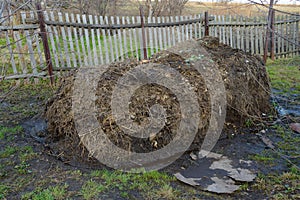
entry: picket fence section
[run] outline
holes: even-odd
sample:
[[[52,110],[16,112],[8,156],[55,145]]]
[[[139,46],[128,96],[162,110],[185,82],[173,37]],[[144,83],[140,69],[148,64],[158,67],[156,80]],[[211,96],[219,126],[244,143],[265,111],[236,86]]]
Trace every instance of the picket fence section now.
[[[145,29],[140,28],[141,20],[140,16],[127,17],[114,16],[116,17],[84,15],[54,12],[44,12],[49,47],[54,70],[67,70],[84,66],[96,66],[102,64],[107,64],[117,61],[122,61],[130,57],[134,57],[138,60],[145,59],[144,52],[148,58],[155,53],[173,46],[180,42],[196,38],[200,38],[204,36],[203,15],[166,17],[159,17],[145,18]],[[6,46],[0,55],[1,63],[0,79],[10,79],[47,76],[47,68],[36,13],[30,12],[21,14],[23,24],[15,26],[0,26],[0,38],[5,38]],[[209,22],[209,35],[219,37],[221,42],[250,53],[263,55],[267,21],[261,18],[247,19],[239,17],[223,16],[213,16],[214,20]],[[275,24],[275,43],[276,57],[299,55],[299,18],[288,16],[277,16]]]
[[[264,45],[266,38],[267,17],[262,17],[246,18],[242,16],[215,16],[215,20],[210,23],[210,35],[220,38],[220,42],[230,45],[233,48],[241,49],[252,54],[263,55],[264,53]],[[300,42],[300,34],[299,30],[300,26],[300,16],[281,15],[277,15],[275,19],[274,28],[274,46],[275,54],[277,58],[299,55],[300,53],[299,40]]]

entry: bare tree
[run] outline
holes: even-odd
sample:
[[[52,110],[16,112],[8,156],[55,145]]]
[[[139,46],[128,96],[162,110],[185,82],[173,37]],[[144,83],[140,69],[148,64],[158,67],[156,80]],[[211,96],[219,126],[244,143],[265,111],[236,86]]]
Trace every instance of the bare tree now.
[[[145,6],[147,9],[147,13],[149,17],[153,16],[168,15],[181,15],[184,8],[184,7],[188,1],[189,0],[146,0],[145,2]]]
[[[112,2],[117,0],[78,0],[78,8],[81,14],[91,14],[100,15],[104,16],[106,14],[108,7],[111,2]]]

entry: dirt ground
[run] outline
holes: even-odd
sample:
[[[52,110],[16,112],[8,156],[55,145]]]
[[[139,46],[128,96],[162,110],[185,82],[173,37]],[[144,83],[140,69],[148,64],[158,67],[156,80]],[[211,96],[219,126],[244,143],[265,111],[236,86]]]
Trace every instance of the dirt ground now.
[[[44,111],[46,102],[53,94],[56,88],[51,88],[48,82],[44,81],[36,85],[28,84],[16,86],[10,82],[1,82],[0,95],[0,199],[300,199],[300,174],[299,170],[300,164],[300,134],[292,131],[287,127],[290,122],[300,122],[299,116],[292,114],[285,116],[268,116],[268,120],[258,123],[249,120],[245,122],[246,128],[240,128],[229,124],[212,152],[224,154],[230,158],[236,158],[255,161],[253,168],[257,173],[257,177],[253,183],[241,183],[241,189],[233,194],[229,195],[221,194],[219,195],[202,191],[198,188],[188,186],[176,180],[173,174],[190,165],[194,162],[189,151],[171,165],[158,172],[135,174],[127,174],[102,167],[73,162],[66,162],[57,152],[53,152],[44,140],[46,125],[41,115]],[[270,148],[270,143],[263,142],[256,133],[260,133],[270,139],[275,148]],[[285,93],[285,97],[289,97],[289,94]]]

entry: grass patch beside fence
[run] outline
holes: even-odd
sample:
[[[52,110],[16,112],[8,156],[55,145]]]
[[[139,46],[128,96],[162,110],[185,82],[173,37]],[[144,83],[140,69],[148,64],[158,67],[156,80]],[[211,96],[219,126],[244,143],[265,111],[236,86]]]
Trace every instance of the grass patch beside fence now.
[[[300,92],[300,56],[296,57],[287,59],[280,59],[273,61],[269,60],[267,63],[267,71],[270,77],[271,85],[273,89],[280,90],[283,92],[286,92],[295,94],[299,94]]]

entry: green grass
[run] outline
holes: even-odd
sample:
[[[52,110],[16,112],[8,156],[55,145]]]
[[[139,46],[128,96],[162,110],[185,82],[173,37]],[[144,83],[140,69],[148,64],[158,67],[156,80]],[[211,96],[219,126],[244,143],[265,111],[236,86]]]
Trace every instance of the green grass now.
[[[84,64],[85,58],[88,63],[89,61],[88,55],[89,56],[87,48],[89,44],[91,50],[91,54],[92,60],[94,57],[94,51],[96,51],[96,55],[100,55],[100,48],[103,56],[104,63],[106,61],[106,57],[108,57],[110,62],[115,61],[121,59],[120,43],[122,46],[122,55],[125,59],[126,55],[133,58],[140,57],[142,53],[139,42],[132,39],[132,52],[130,47],[129,36],[127,36],[127,41],[126,46],[124,42],[123,33],[122,34],[122,41],[119,40],[119,35],[116,35],[116,41],[114,36],[100,36],[100,44],[98,43],[98,39],[95,32],[95,41],[93,44],[92,40],[91,33],[89,33],[89,39],[85,39],[85,34],[83,31],[83,42],[78,36],[78,48],[77,46],[75,37],[69,38],[73,41],[74,54],[71,51],[71,44],[68,40],[67,44],[68,50],[65,51],[64,40],[61,36],[53,38],[55,45],[56,52],[58,63],[56,61],[54,54],[54,48],[51,42],[49,42],[49,46],[52,57],[52,62],[54,67],[58,66],[61,67],[67,67],[67,58],[66,54],[68,53],[71,60],[71,66],[74,66],[73,59],[74,56],[78,66],[80,61]],[[22,57],[17,53],[13,55],[14,60],[16,64],[17,71],[22,74],[22,66],[21,62],[25,61],[26,68],[29,74],[33,72],[31,65],[30,55],[23,49]],[[5,75],[13,75],[13,70],[10,57],[8,48],[4,48],[0,55],[0,65],[5,67],[3,71]],[[45,63],[40,63],[38,56],[37,48],[34,48],[35,55],[35,59],[37,63],[37,68],[39,72],[45,67]],[[1,46],[5,46],[7,41],[3,38],[0,42]],[[17,48],[14,43],[11,47],[13,51],[18,52]],[[105,49],[104,40],[106,40],[107,45],[107,49]],[[150,55],[151,50],[150,46],[147,50]],[[117,44],[118,58],[116,52],[116,47],[115,43]],[[43,49],[41,41],[40,44],[40,49]],[[24,46],[26,39],[22,40]],[[112,60],[112,51],[113,53],[114,60]],[[139,48],[136,50],[135,45]],[[112,41],[112,45],[110,44],[110,40]],[[99,63],[101,63],[100,58],[99,59]],[[60,49],[60,52],[57,50]],[[156,49],[153,50],[156,52]],[[11,41],[13,41],[11,37]]]
[[[259,174],[252,189],[256,190],[257,189],[265,192],[270,199],[300,199],[300,174],[299,167],[297,167],[297,163],[299,163],[299,158],[298,158],[300,150],[300,136],[292,131],[287,127],[283,125],[275,125],[269,128],[273,132],[277,142],[273,138],[273,143],[275,147],[275,150],[269,149],[264,150],[262,153],[255,155],[251,156],[251,159],[255,160],[264,164],[265,165],[270,165],[274,166],[279,159],[281,159],[289,169],[289,171],[273,174],[275,173],[265,174]],[[289,158],[295,156],[295,159]]]
[[[253,185],[254,189],[256,189],[264,191],[270,198],[271,199],[299,199],[300,197],[300,171],[294,168],[291,168],[290,171],[282,173],[283,174],[273,174],[267,175],[259,174],[255,184]]]
[[[175,181],[175,178],[165,173],[156,171],[146,172],[140,171],[140,173],[127,173],[119,171],[99,170],[95,170],[90,173],[90,177],[92,177],[92,179],[84,183],[81,190],[81,193],[84,199],[90,199],[94,198],[101,193],[103,193],[114,190],[120,191],[121,197],[126,198],[128,197],[130,191],[136,191],[141,193],[145,198],[150,196],[154,197],[158,197],[170,199],[175,199],[175,196],[178,194],[175,189],[170,186],[170,182]],[[101,182],[101,184],[98,183]]]
[[[9,186],[4,184],[0,184],[0,199],[5,199],[5,197],[9,191],[10,189],[10,187]]]
[[[32,147],[30,146],[25,146],[21,148],[20,151],[19,157],[20,161],[25,162],[34,158],[37,156],[37,153],[34,152]]]
[[[22,132],[23,131],[23,127],[19,125],[12,127],[0,126],[0,140],[4,140],[6,138],[10,138],[11,140],[11,136],[15,135]]]
[[[0,151],[0,158],[7,158],[13,155],[17,152],[17,148],[16,147],[6,146],[4,150]]]
[[[266,150],[265,150],[259,154],[249,156],[250,158],[251,159],[256,161],[261,162],[267,165],[274,165],[274,162],[276,158],[274,152],[273,154],[272,150],[268,149]]]
[[[0,158],[7,158],[13,155],[17,155],[18,154],[20,161],[24,162],[33,158],[36,157],[37,154],[34,152],[31,146],[17,147],[11,146],[7,146],[1,151],[0,152]]]
[[[22,199],[27,200],[31,199],[32,200],[61,200],[66,199],[67,195],[67,191],[68,185],[66,184],[62,185],[51,186],[48,188],[41,190],[40,188],[36,188],[34,191],[26,193],[22,195]]]
[[[88,200],[90,199],[94,199],[97,195],[98,194],[106,189],[105,188],[103,185],[96,182],[92,180],[90,180],[85,183],[84,184],[82,187],[80,192],[83,197],[83,198]]]
[[[24,174],[31,173],[31,170],[27,169],[31,166],[29,164],[24,161],[22,161],[22,162],[14,167],[18,173],[19,174]]]
[[[279,125],[275,125],[271,128],[275,131],[276,136],[280,138],[280,141],[276,144],[279,151],[284,154],[287,155],[291,156],[295,156],[299,155],[300,149],[300,145],[299,147],[300,141],[300,136],[294,133],[290,128]]]
[[[273,61],[268,60],[267,65],[267,71],[269,75],[272,87],[285,93],[288,92],[288,93],[299,94],[300,92],[300,71],[299,69],[300,57],[293,57],[295,58],[284,59],[280,59]]]

